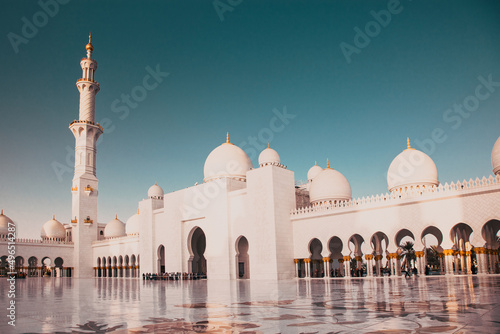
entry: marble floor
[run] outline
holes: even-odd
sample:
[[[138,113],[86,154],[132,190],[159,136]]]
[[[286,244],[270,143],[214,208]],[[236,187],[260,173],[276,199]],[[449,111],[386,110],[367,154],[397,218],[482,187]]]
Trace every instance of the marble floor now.
[[[415,277],[408,279],[397,277],[350,279],[306,279],[283,281],[251,281],[247,280],[229,281],[145,281],[137,279],[102,278],[90,279],[50,278],[17,279],[15,295],[16,327],[8,326],[6,317],[9,300],[7,279],[0,279],[0,301],[5,314],[1,318],[0,333],[230,333],[500,333],[500,275],[491,276]]]

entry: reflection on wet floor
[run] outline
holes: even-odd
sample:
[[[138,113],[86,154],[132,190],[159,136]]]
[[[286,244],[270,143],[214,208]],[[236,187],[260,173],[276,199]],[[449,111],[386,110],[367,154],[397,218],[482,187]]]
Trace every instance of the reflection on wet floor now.
[[[55,278],[31,278],[16,281],[16,325],[15,330],[4,321],[0,325],[0,333],[221,333],[500,333],[500,276],[482,276],[420,277],[406,280],[399,277],[360,279],[321,279],[278,281],[252,281],[248,280],[230,281],[145,281],[134,279],[103,278],[87,279]],[[8,302],[6,280],[0,280],[0,298],[5,306]]]

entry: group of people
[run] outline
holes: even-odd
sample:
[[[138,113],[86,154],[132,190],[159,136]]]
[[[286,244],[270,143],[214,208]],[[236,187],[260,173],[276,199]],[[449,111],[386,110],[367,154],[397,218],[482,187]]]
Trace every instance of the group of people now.
[[[188,273],[172,272],[170,273],[144,273],[142,274],[143,280],[189,280],[206,279],[206,274],[202,273]]]

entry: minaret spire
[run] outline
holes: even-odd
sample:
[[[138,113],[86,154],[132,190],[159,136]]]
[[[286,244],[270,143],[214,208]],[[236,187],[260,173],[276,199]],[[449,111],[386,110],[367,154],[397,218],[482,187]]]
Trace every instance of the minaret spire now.
[[[82,77],[77,81],[76,85],[80,93],[79,118],[71,123],[69,127],[75,138],[75,167],[72,185],[72,216],[76,218],[71,221],[72,227],[72,237],[74,244],[74,257],[75,277],[93,277],[92,260],[89,256],[92,252],[92,242],[97,240],[98,236],[98,180],[96,176],[96,159],[97,155],[96,144],[99,137],[103,132],[102,127],[95,122],[95,97],[100,88],[94,77],[98,62],[92,58],[93,47],[91,34],[89,34],[89,41],[86,47],[87,54],[80,62]]]

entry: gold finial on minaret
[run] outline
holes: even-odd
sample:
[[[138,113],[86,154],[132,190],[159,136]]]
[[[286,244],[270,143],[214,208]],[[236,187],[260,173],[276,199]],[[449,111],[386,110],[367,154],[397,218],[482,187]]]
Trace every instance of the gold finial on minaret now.
[[[330,169],[329,159],[327,157],[327,169]]]
[[[90,58],[91,54],[94,49],[92,44],[91,41],[91,33],[89,33],[89,42],[86,46],[87,54],[87,58]]]
[[[229,137],[229,133],[227,131],[226,139],[226,143],[230,144],[228,143],[230,143]]]

